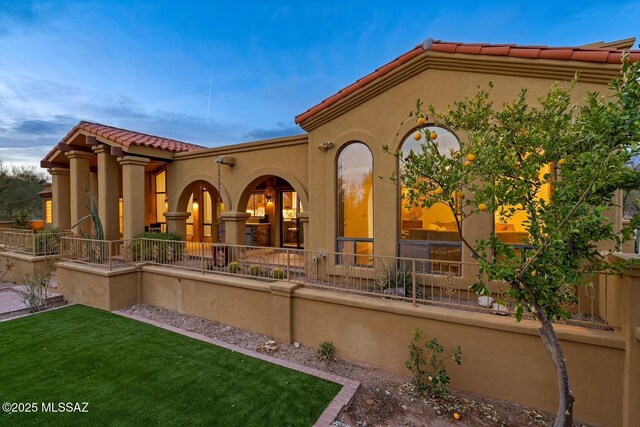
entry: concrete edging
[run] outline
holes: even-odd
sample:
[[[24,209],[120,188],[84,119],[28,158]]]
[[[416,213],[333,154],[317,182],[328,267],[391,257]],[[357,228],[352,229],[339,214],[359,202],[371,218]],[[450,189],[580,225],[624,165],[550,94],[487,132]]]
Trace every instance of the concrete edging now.
[[[181,329],[139,316],[126,313],[121,310],[112,311],[112,313],[134,320],[142,322],[176,333],[220,347],[254,358],[283,367],[342,385],[341,389],[325,409],[314,425],[314,427],[327,427],[331,425],[337,416],[345,407],[349,405],[360,385],[360,382],[352,380],[315,369],[280,359],[250,350],[196,333]]]

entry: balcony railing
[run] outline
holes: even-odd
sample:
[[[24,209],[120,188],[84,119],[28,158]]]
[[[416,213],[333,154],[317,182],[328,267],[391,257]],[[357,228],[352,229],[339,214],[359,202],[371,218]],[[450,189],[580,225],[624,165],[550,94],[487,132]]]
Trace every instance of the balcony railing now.
[[[413,305],[431,305],[467,311],[514,315],[514,302],[508,297],[509,283],[487,280],[492,295],[480,298],[468,288],[476,282],[479,271],[479,264],[454,261],[431,260],[373,255],[366,255],[368,263],[362,263],[358,256],[345,257],[345,253],[283,248],[232,245],[226,244],[148,239],[101,241],[64,237],[62,245],[62,260],[80,262],[112,269],[138,262],[206,273],[212,273],[271,281],[286,280],[303,284],[307,287],[345,294],[354,294],[390,300],[404,301]],[[563,294],[570,297],[565,307],[572,316],[568,323],[608,328],[607,280],[595,280],[577,288],[569,286],[563,289]]]
[[[4,250],[27,254],[34,256],[51,256],[60,254],[61,244],[61,239],[71,233],[63,232],[49,233],[45,232],[39,233],[35,233],[21,230],[17,231],[3,232]]]
[[[5,239],[4,234],[5,233],[15,233],[32,234],[35,232],[34,231],[30,229],[25,229],[7,228],[3,228],[5,229],[0,229],[0,244],[4,244]]]

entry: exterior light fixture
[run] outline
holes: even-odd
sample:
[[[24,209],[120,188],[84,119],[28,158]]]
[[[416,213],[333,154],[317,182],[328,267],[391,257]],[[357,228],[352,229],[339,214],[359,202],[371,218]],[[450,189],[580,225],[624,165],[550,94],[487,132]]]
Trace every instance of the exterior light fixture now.
[[[193,209],[198,209],[198,200],[195,198],[194,198],[192,206],[193,206]]]
[[[334,146],[333,142],[327,141],[326,141],[318,145],[318,149],[325,152],[334,147]]]

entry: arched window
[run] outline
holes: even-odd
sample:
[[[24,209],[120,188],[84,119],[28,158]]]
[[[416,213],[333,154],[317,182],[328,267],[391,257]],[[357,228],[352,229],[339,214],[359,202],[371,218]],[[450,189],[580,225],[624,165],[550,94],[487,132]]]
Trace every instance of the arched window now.
[[[366,145],[360,142],[352,142],[343,148],[338,155],[337,166],[337,251],[342,254],[338,260],[338,264],[346,264],[371,265],[373,250],[373,162],[372,153]]]
[[[497,207],[494,217],[494,231],[499,240],[505,243],[514,244],[516,247],[521,246],[526,246],[526,241],[529,236],[527,229],[528,225],[529,217],[526,211],[519,205],[514,206],[508,205],[503,205]],[[553,164],[548,164],[541,168],[539,174],[539,178],[543,183],[540,187],[536,197],[542,199],[549,203],[552,191],[552,184],[555,173]]]
[[[429,208],[410,206],[406,188],[400,184],[400,217],[399,256],[404,257],[445,261],[461,262],[461,241],[456,222],[455,216],[449,206],[441,202]],[[444,128],[436,127],[427,127],[427,135],[434,131],[437,135],[436,142],[440,154],[450,156],[452,150],[456,151],[460,149],[459,141],[454,134]],[[424,132],[421,139],[416,141],[413,136],[415,129],[405,139],[401,147],[403,160],[412,151],[417,154],[421,152],[421,145],[426,143]],[[403,161],[399,160],[399,173],[401,176],[403,169]]]

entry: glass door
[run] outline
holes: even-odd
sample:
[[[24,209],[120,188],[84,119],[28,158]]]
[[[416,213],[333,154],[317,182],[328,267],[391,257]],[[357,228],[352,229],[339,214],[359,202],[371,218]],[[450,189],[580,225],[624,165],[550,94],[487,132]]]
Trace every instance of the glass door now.
[[[279,193],[280,197],[281,213],[281,238],[282,246],[285,247],[300,248],[300,244],[302,240],[301,235],[302,231],[299,223],[298,215],[301,211],[301,206],[296,192],[292,191],[283,191]]]

